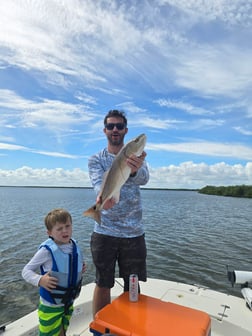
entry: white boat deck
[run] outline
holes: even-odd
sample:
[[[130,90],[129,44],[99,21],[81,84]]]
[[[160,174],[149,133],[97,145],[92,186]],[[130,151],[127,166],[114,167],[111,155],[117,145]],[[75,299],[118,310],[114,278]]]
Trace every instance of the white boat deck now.
[[[247,308],[244,299],[225,294],[198,286],[189,285],[185,284],[162,280],[150,279],[145,283],[141,282],[141,293],[153,297],[158,298],[164,301],[171,302],[188,307],[204,311],[210,315],[212,328],[211,336],[252,336],[252,311]],[[92,336],[89,330],[89,324],[92,320],[92,302],[94,283],[83,286],[79,297],[75,302],[75,310],[68,331],[67,336]],[[6,336],[37,336],[37,310],[20,319],[6,326],[6,331],[1,335]],[[113,299],[123,292],[118,280],[112,290]]]

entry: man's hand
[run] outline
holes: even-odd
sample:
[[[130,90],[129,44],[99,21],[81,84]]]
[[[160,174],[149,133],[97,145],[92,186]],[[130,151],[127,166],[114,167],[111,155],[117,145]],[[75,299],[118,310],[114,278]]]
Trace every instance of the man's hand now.
[[[109,199],[104,203],[103,208],[105,210],[107,210],[113,207],[116,203],[115,199],[112,197],[113,198]],[[100,195],[99,194],[96,200],[97,205],[98,203],[102,203],[102,200]]]
[[[49,272],[45,274],[40,278],[39,285],[39,286],[43,287],[47,290],[50,291],[55,288],[56,288],[58,281],[58,279],[54,277],[50,276]]]
[[[126,161],[128,165],[131,169],[131,174],[132,174],[136,173],[141,166],[142,166],[143,162],[144,161],[147,154],[147,153],[143,151],[143,152],[140,156],[132,155],[128,158],[127,159]]]

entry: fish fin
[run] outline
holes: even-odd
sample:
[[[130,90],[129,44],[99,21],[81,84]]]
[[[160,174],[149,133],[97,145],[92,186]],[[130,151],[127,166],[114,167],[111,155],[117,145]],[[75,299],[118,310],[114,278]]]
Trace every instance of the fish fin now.
[[[97,204],[94,205],[85,211],[83,213],[84,216],[90,217],[94,219],[94,220],[100,224],[101,224],[101,217],[100,210],[97,209]]]
[[[120,198],[120,190],[118,190],[118,191],[114,193],[113,198],[115,201],[115,203],[118,203]]]

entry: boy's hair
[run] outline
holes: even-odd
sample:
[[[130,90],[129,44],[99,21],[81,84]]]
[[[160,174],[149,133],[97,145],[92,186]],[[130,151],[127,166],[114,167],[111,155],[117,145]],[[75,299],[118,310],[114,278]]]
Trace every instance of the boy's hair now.
[[[123,111],[115,110],[110,110],[107,114],[104,119],[104,125],[108,124],[107,123],[107,119],[113,117],[118,118],[122,118],[124,122],[126,128],[127,124],[127,119],[125,113]]]
[[[69,218],[72,224],[72,218],[69,212],[66,210],[62,208],[58,208],[50,211],[46,216],[44,220],[46,228],[50,231],[54,227],[56,223],[66,223]]]

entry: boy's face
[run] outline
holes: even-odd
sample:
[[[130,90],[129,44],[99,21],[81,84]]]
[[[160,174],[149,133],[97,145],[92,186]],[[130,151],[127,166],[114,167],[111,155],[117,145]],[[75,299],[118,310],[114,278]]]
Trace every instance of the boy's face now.
[[[54,240],[56,244],[64,244],[69,243],[70,239],[72,236],[72,224],[70,218],[68,218],[66,223],[61,223],[57,222],[51,230],[47,232]]]

